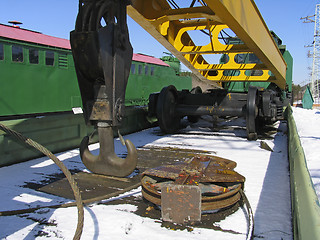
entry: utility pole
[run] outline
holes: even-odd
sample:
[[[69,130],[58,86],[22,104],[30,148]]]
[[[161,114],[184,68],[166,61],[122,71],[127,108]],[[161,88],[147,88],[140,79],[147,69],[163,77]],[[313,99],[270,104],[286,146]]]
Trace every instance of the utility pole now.
[[[320,84],[319,86],[320,78],[320,4],[316,5],[315,15],[302,18],[300,19],[305,21],[302,22],[305,23],[314,23],[314,40],[311,46],[310,45],[307,47],[313,47],[313,52],[312,56],[313,60],[311,77],[310,86],[311,92],[313,97],[315,101],[319,101],[319,92]]]

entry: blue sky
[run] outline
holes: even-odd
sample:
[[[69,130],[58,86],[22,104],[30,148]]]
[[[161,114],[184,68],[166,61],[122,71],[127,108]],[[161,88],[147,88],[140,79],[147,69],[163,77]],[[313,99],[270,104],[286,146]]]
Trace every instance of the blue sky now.
[[[314,25],[311,23],[302,23],[299,17],[304,17],[309,15],[313,15],[315,11],[315,5],[320,2],[316,0],[255,0],[258,7],[270,30],[275,31],[292,55],[294,60],[294,71],[293,80],[295,84],[301,84],[306,83],[309,79],[310,68],[313,60],[307,57],[307,51],[313,49],[303,47],[312,43],[313,39]],[[8,21],[15,20],[23,22],[23,27],[61,38],[69,38],[69,32],[74,28],[74,24],[78,9],[78,0],[0,0],[0,23],[7,24]],[[163,56],[163,52],[167,50],[147,33],[137,24],[132,20],[128,18],[128,23],[130,34],[130,38],[135,53],[143,53],[159,57]]]

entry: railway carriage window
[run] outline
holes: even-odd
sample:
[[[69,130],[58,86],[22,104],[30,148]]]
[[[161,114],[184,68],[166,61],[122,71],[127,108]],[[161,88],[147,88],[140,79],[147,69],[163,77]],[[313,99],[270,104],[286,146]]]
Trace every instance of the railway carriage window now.
[[[54,52],[50,51],[46,51],[46,65],[51,66],[55,65],[54,64]]]
[[[4,58],[4,51],[3,44],[0,44],[0,60],[3,60]]]
[[[135,64],[132,64],[131,67],[131,74],[135,74]]]
[[[154,74],[154,69],[156,69],[152,66],[151,65],[150,72],[151,76],[155,75]]]
[[[143,69],[142,65],[138,65],[138,74],[142,74],[142,67]]]
[[[32,64],[38,64],[39,62],[39,51],[35,49],[29,49],[29,63]]]
[[[149,68],[146,64],[145,69],[145,75],[148,75],[148,72]]]
[[[17,62],[23,62],[23,48],[20,46],[13,45],[12,48],[12,61]]]

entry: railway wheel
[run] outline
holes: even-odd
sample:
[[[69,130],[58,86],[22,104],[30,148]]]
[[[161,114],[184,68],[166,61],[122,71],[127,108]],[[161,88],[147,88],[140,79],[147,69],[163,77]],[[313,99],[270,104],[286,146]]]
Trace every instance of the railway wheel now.
[[[256,119],[257,121],[258,109],[258,89],[255,87],[250,87],[248,91],[247,100],[246,120],[246,126],[247,136],[248,140],[256,140],[257,138],[257,129],[256,131],[257,126]]]
[[[162,131],[166,133],[172,133],[176,132],[179,128],[180,124],[180,117],[176,115],[176,107],[178,95],[177,90],[173,85],[170,85],[170,86],[163,88],[160,93],[158,98],[157,105],[157,116],[159,124],[159,125]]]

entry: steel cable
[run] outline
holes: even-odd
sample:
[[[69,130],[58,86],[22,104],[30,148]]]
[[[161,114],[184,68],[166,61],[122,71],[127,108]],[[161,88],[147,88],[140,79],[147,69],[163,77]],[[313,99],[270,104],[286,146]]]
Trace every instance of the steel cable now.
[[[14,210],[2,211],[0,212],[0,216],[9,216],[34,212],[34,211],[45,208],[49,208],[53,209],[60,208],[65,208],[72,207],[76,206],[76,202],[71,202],[67,203],[54,205],[48,205],[31,208]],[[81,202],[85,205],[101,202],[102,200],[106,200],[113,197],[117,196],[120,194],[127,192],[140,186],[142,186],[140,182],[137,183],[129,187],[116,191],[116,192],[97,197],[84,200]]]
[[[17,132],[11,129],[0,123],[0,129],[9,134],[13,136],[21,142],[32,147],[36,149],[51,159],[62,171],[65,175],[71,187],[75,197],[77,209],[78,209],[78,221],[76,230],[73,239],[77,240],[80,239],[82,233],[83,227],[84,217],[84,213],[83,204],[79,188],[78,188],[77,184],[74,179],[70,172],[66,167],[56,156],[43,146],[29,138],[28,138]]]
[[[248,215],[248,225],[247,240],[253,240],[254,238],[254,217],[252,209],[248,200],[245,194],[241,188],[240,193],[242,198],[245,205],[247,209]]]

